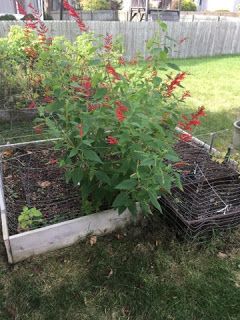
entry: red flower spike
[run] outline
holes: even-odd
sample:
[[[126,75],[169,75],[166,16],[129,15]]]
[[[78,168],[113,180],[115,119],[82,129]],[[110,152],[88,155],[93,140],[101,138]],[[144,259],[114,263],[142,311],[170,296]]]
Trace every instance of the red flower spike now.
[[[198,117],[201,117],[206,116],[205,109],[204,105],[203,107],[202,105],[201,107],[199,107],[197,114]]]
[[[68,11],[69,15],[73,17],[76,23],[78,24],[80,31],[84,32],[87,31],[87,27],[86,26],[82,20],[79,15],[73,7],[69,4],[67,0],[63,0],[63,4],[64,8]]]
[[[112,50],[112,35],[111,35],[107,33],[106,37],[104,39],[104,46],[105,50],[109,52],[110,51]]]
[[[111,74],[114,78],[114,79],[119,80],[121,80],[121,77],[120,76],[110,64],[109,63],[106,67],[106,69],[107,73]]]
[[[185,91],[182,96],[181,99],[181,100],[185,100],[187,97],[191,97],[190,91]]]
[[[180,85],[181,81],[185,78],[186,74],[186,72],[182,72],[178,74],[177,74],[175,78],[171,81],[171,83],[167,85],[167,94],[165,94],[169,97],[171,96],[175,88]]]
[[[108,136],[107,139],[108,144],[113,145],[119,144],[118,143],[118,139],[112,136]]]
[[[82,138],[84,134],[83,129],[83,128],[82,124],[78,124],[77,127],[77,128],[79,131],[80,138],[81,136]]]
[[[201,124],[201,121],[198,119],[201,117],[206,116],[204,109],[204,107],[200,107],[197,112],[192,114],[190,120],[187,116],[183,115],[182,117],[185,122],[180,122],[179,121],[178,126],[184,130],[188,131],[192,131],[193,127]],[[184,136],[183,137],[184,139]]]
[[[42,14],[40,14],[38,10],[35,9],[31,3],[30,3],[28,7],[31,9],[32,13],[32,14],[36,20],[35,27],[37,30],[38,35],[41,36],[45,36],[46,32],[47,34],[48,29],[44,22],[41,20]],[[37,24],[39,24],[39,28],[37,28]]]
[[[27,15],[27,13],[24,8],[20,3],[18,0],[16,1],[17,7],[17,9],[19,13],[20,14],[25,15],[23,16]]]
[[[124,113],[125,112],[129,111],[128,110],[128,108],[119,101],[117,101],[114,103],[118,106],[117,107],[115,111],[116,116],[119,122],[123,122],[124,121],[126,117]]]

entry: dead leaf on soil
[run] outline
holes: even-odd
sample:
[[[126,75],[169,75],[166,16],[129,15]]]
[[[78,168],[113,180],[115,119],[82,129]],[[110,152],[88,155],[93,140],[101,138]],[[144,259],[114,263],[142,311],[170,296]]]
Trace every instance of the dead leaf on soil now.
[[[217,257],[221,259],[225,259],[229,256],[228,255],[222,252],[218,252]]]
[[[113,274],[113,270],[111,268],[107,276],[107,278],[110,278]]]
[[[12,156],[13,154],[13,149],[6,149],[5,151],[4,149],[3,156],[4,158],[8,158]]]
[[[39,187],[40,186],[42,188],[46,188],[50,186],[51,184],[51,182],[47,181],[41,181],[43,182],[39,182],[37,183]]]
[[[91,236],[89,240],[89,244],[92,246],[96,244],[97,240],[97,236],[93,235],[95,236]]]

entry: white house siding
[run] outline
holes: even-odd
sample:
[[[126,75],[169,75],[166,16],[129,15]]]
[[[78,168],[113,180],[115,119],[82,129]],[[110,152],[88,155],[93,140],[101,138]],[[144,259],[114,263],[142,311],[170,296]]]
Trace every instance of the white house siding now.
[[[240,5],[240,0],[199,0],[195,0],[196,4],[199,5],[199,10],[204,11],[208,11],[227,10],[233,12],[239,11],[238,10],[238,5]]]
[[[16,13],[16,11],[15,0],[0,0],[0,14],[3,13]]]

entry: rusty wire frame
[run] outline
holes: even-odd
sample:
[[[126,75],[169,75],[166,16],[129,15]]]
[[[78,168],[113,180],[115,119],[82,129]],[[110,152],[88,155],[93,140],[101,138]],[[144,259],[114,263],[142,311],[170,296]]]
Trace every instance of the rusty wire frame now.
[[[164,208],[167,218],[178,230],[181,234],[191,238],[198,238],[213,232],[215,230],[223,230],[237,226],[240,222],[240,175],[236,168],[235,163],[229,161],[225,163],[219,163],[213,160],[211,155],[204,145],[200,146],[193,142],[179,142],[176,146],[176,150],[182,161],[182,165],[180,170],[183,189],[173,188],[171,194],[165,195],[160,198],[160,202]]]

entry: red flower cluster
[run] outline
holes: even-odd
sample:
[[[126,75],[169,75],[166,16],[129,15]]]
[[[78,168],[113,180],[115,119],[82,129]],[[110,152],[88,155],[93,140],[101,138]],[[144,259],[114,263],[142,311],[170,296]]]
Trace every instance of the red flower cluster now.
[[[88,97],[91,95],[91,91],[92,85],[89,77],[84,77],[81,83],[83,88],[83,92],[87,98]]]
[[[177,74],[175,78],[171,81],[171,83],[167,85],[167,94],[165,94],[169,97],[171,96],[175,88],[180,85],[181,81],[185,78],[186,74],[186,72],[182,72],[178,74]]]
[[[35,133],[37,134],[41,134],[43,131],[43,126],[41,125],[37,125],[39,126],[35,126],[34,129]]]
[[[87,106],[87,108],[89,112],[94,111],[98,109],[103,105],[99,103],[97,104],[89,103]]]
[[[119,101],[117,101],[114,103],[118,106],[117,107],[115,111],[116,116],[119,122],[125,121],[123,120],[127,117],[124,115],[125,114],[123,113],[128,111],[128,108]]]
[[[33,101],[31,101],[28,105],[28,109],[35,109],[36,107],[36,103]]]
[[[32,11],[32,13],[37,22],[38,25],[39,23],[39,28],[37,28],[37,32],[39,36],[42,36],[46,34],[48,30],[47,26],[45,24],[41,19],[41,17],[42,15],[35,9],[31,3],[30,2],[29,7]]]
[[[88,30],[86,26],[82,20],[81,19],[79,15],[73,7],[69,4],[67,0],[63,0],[63,4],[64,8],[68,11],[69,15],[73,17],[76,23],[78,24],[80,31],[84,32]]]
[[[57,163],[59,161],[57,159],[53,159],[53,158],[49,160],[48,164],[49,164],[53,165]]]
[[[108,144],[109,144],[113,145],[118,144],[118,139],[112,136],[108,136],[107,139]]]
[[[183,120],[185,120],[185,122],[179,122],[178,125],[181,129],[192,132],[193,127],[197,126],[201,124],[201,121],[198,119],[201,117],[207,116],[206,115],[204,106],[201,106],[196,113],[193,113],[189,119],[187,116],[182,116]],[[191,135],[187,133],[182,133],[184,134],[180,134],[179,137],[181,140],[186,142],[191,141]]]
[[[47,96],[46,95],[43,99],[43,103],[52,103],[54,101],[53,97]]]
[[[106,37],[104,39],[104,47],[106,51],[111,51],[112,47],[112,35],[111,35],[107,33]]]
[[[198,119],[201,117],[206,116],[205,109],[202,105],[195,114],[194,112],[189,119],[188,117],[183,115],[182,117],[185,122],[179,122],[178,125],[181,129],[188,131],[192,131],[193,127],[201,124],[201,121]]]
[[[187,97],[191,97],[190,91],[185,91],[182,96],[181,99],[181,100],[185,100]]]
[[[116,80],[121,80],[120,74],[118,74],[114,68],[109,64],[108,65],[107,63],[106,68],[107,73],[111,74],[114,78]]]
[[[80,86],[78,87],[75,86],[73,87],[74,91],[82,93],[85,97],[90,97],[92,92],[91,93],[92,87],[91,79],[90,78],[86,76],[82,78],[79,77],[74,75],[69,79],[74,82],[80,82]]]
[[[36,59],[38,55],[38,53],[35,49],[30,47],[26,47],[25,49],[24,47],[24,50],[27,56],[32,59]]]

